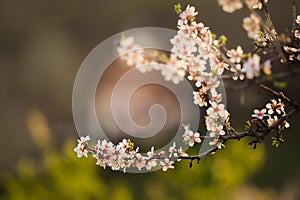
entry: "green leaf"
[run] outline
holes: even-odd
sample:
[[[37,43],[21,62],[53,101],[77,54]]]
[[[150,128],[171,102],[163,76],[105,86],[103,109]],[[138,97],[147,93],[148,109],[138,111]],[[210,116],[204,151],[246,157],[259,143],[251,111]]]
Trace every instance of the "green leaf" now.
[[[247,53],[243,55],[244,57],[249,59],[250,57],[251,59],[251,53]]]
[[[286,88],[287,86],[287,82],[284,81],[280,82],[279,81],[275,81],[274,84],[274,86],[279,88],[282,89]]]
[[[221,46],[225,45],[227,41],[227,37],[225,35],[221,35],[218,40],[219,45]]]
[[[258,33],[261,37],[265,37],[265,34],[261,31],[258,32]]]
[[[160,55],[160,59],[165,62],[167,63],[169,60],[168,56],[167,55],[163,53],[163,54]]]
[[[272,136],[273,142],[272,140],[272,145],[276,147],[277,149],[279,147],[280,143],[280,142],[277,138],[273,137]]]
[[[212,39],[215,40],[217,38],[216,34],[212,34],[214,33],[210,34],[212,35]]]
[[[134,143],[129,139],[127,139],[127,141],[129,145],[129,149],[127,150],[133,150],[134,146]]]
[[[215,70],[211,70],[211,73],[215,75],[217,74],[217,71]]]
[[[193,17],[188,20],[191,22],[195,21],[195,17]]]
[[[250,121],[248,120],[247,120],[245,125],[245,129],[248,130],[250,129],[251,125]]]
[[[179,14],[181,11],[181,4],[179,3],[175,5],[174,4],[174,9],[177,14]]]

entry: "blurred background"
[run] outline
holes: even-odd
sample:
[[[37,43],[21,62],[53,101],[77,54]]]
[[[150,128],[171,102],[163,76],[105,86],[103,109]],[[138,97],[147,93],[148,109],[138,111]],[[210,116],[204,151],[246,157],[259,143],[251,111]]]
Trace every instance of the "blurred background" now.
[[[241,26],[242,18],[249,14],[245,8],[232,14],[223,13],[216,0],[162,1],[158,0],[146,1],[131,0],[127,1],[99,1],[93,0],[85,2],[76,0],[70,1],[47,0],[41,1],[0,0],[0,64],[1,68],[0,79],[1,102],[0,123],[1,127],[0,154],[0,199],[163,199],[294,199],[300,199],[300,161],[299,156],[300,134],[299,115],[290,120],[291,128],[285,132],[286,142],[277,149],[271,145],[271,140],[267,140],[255,150],[247,145],[247,141],[231,142],[227,144],[228,148],[214,156],[204,159],[200,165],[195,165],[190,169],[187,162],[178,163],[174,170],[163,173],[159,171],[146,174],[125,174],[97,167],[93,158],[79,160],[73,151],[78,137],[72,117],[72,89],[76,74],[82,61],[93,48],[107,38],[122,31],[133,28],[151,26],[176,29],[177,17],[172,6],[179,2],[185,7],[189,3],[195,6],[199,13],[196,19],[211,27],[212,31],[218,35],[225,34],[228,38],[228,47],[233,48],[240,43],[246,52],[254,49]],[[271,96],[260,92],[254,86],[242,91],[227,90],[228,109],[232,112],[232,125],[242,130],[245,121],[251,115],[253,108],[261,108]],[[272,18],[278,31],[283,31],[291,26],[291,2],[270,1],[269,5]],[[286,80],[287,88],[283,89],[286,94],[293,99],[299,101],[300,95],[298,91],[299,77],[295,76]],[[240,103],[241,95],[245,100],[245,104]]]

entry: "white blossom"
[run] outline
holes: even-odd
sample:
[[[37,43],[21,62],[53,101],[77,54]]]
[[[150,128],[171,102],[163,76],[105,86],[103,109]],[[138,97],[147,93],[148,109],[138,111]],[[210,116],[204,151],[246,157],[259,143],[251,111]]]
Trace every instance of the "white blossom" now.
[[[296,20],[295,20],[298,25],[300,25],[300,15],[297,15]]]
[[[147,156],[150,158],[157,156],[156,155],[156,153],[154,151],[154,147],[152,146],[150,151],[147,152]]]
[[[243,58],[243,53],[244,53],[242,48],[240,47],[242,46],[237,46],[236,50],[234,49],[230,49],[232,50],[227,51],[227,56],[230,57],[230,62],[235,63],[240,63],[242,58]]]
[[[222,94],[218,94],[215,88],[212,88],[210,91],[211,96],[210,97],[210,103],[214,102],[219,103],[220,102],[222,98]]]
[[[155,167],[157,166],[157,160],[155,159],[149,159],[151,160],[147,160],[145,166],[146,170],[150,170]]]
[[[300,49],[299,49],[292,47],[284,45],[283,48],[287,53],[293,53],[300,52]]]
[[[169,147],[169,153],[170,153],[169,157],[174,157],[172,156],[177,157],[178,157],[178,155],[176,147],[176,143],[174,142],[173,141],[173,145]]]
[[[269,59],[265,61],[261,66],[261,67],[263,71],[266,75],[271,75],[272,74],[271,67],[272,69],[271,60]]]
[[[230,72],[231,70],[234,74],[234,76],[232,76],[232,79],[234,80],[241,79],[239,80],[244,80],[245,77],[244,72],[245,74],[245,69],[241,67],[241,64],[236,64],[236,65],[230,68]]]
[[[201,143],[200,134],[197,132],[195,132],[195,133],[188,128],[189,127],[184,127],[185,129],[185,131],[182,137],[183,137],[183,141],[189,145],[191,147],[193,147],[195,142],[197,143]]]
[[[274,116],[272,117],[270,116],[267,120],[269,126],[271,126],[278,122],[279,119],[278,116]],[[279,124],[279,128],[283,127],[281,126],[282,124],[284,127],[285,128],[289,128],[290,126],[290,125],[286,120],[280,125]]]
[[[214,137],[222,135],[225,135],[225,131],[223,129],[223,125],[219,125],[219,126],[214,127],[210,133],[210,137]]]
[[[206,60],[202,59],[199,55],[195,57],[188,58],[188,62],[190,66],[190,69],[189,70],[199,73],[201,73],[205,71],[206,69],[206,62],[207,64]]]
[[[284,105],[281,101],[281,99],[278,99],[278,103],[274,98],[273,100],[272,98],[271,103],[266,104],[266,108],[268,109],[268,114],[270,114],[270,115],[274,113],[275,111],[278,114],[285,113],[284,109]]]
[[[230,13],[234,12],[234,11],[242,8],[243,6],[242,2],[240,1],[242,0],[218,0],[219,5],[221,6],[224,11]]]
[[[194,104],[201,106],[199,107],[207,106],[207,103],[205,98],[204,95],[199,92],[193,91]]]
[[[296,38],[300,39],[300,30],[295,30],[294,35]]]
[[[184,151],[182,147],[181,146],[178,150],[179,157],[180,156],[185,157],[189,155]],[[177,159],[177,161],[180,161],[182,159]]]
[[[126,38],[125,38],[120,41],[120,45],[117,49],[118,53],[121,55],[128,52],[133,51],[140,48],[141,47],[134,42],[134,38],[132,37],[128,37]]]
[[[215,146],[219,149],[221,149],[221,148],[226,146],[217,138],[216,137],[213,141],[209,142],[209,145],[214,146]]]
[[[179,16],[181,19],[191,19],[199,13],[194,10],[196,10],[194,6],[192,6],[188,5],[186,8],[186,10],[182,12]]]
[[[208,108],[207,111],[208,116],[214,118],[214,119],[218,118],[219,115],[222,119],[225,119],[228,115],[227,111],[225,109],[225,105],[223,104],[217,104],[216,102],[212,102],[211,107]]]
[[[77,154],[78,159],[79,158],[83,156],[88,157],[88,152],[87,145],[88,147],[88,142],[90,139],[90,137],[89,136],[83,137],[84,136],[80,137],[81,138],[77,140],[78,142],[77,148],[76,146],[74,149],[74,150]]]
[[[269,115],[266,114],[267,110],[266,109],[262,109],[262,110],[255,109],[254,112],[254,114],[252,114],[252,117],[260,119],[264,119],[262,118]]]
[[[182,68],[184,64],[181,60],[178,60],[174,54],[171,54],[170,60],[169,61],[166,66],[161,69],[161,72],[164,77],[166,81],[170,81],[171,80],[174,84],[178,84],[180,82],[184,80],[185,72],[186,71]]]
[[[164,160],[160,162],[160,164],[163,168],[162,169],[163,171],[167,171],[169,169],[174,169],[174,168],[173,164],[175,163],[168,158],[165,158]]]
[[[146,162],[146,161],[144,157],[139,153],[137,153],[136,156],[135,166],[139,169],[137,170],[141,170],[144,166],[145,168]]]
[[[260,74],[260,57],[256,54],[255,54],[244,63],[243,68],[246,74],[246,78],[251,79],[255,78],[253,77],[258,77]]]
[[[247,31],[248,35],[248,37],[252,39],[256,39],[257,36],[260,30],[260,19],[257,17],[258,16],[252,13],[251,15],[250,13],[250,17],[247,17],[243,19],[243,28]]]
[[[247,5],[251,8],[254,9],[261,9],[262,7],[262,2],[261,4],[260,0],[246,0]],[[267,1],[269,0],[264,0],[265,3],[269,2]]]

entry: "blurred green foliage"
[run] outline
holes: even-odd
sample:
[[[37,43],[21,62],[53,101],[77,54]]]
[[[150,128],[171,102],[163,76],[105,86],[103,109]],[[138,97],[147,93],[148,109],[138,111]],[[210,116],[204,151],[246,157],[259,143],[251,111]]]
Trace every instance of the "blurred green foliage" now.
[[[182,161],[176,164],[175,169],[165,172],[159,171],[143,174],[125,174],[119,171],[113,172],[109,169],[104,170],[95,165],[95,160],[90,157],[88,158],[78,159],[73,151],[77,139],[73,138],[65,142],[62,148],[55,147],[49,138],[51,134],[47,128],[47,122],[44,116],[38,111],[33,111],[29,116],[28,123],[32,138],[41,154],[38,158],[22,157],[18,162],[16,170],[14,174],[6,175],[2,182],[3,193],[1,198],[14,200],[25,199],[119,199],[127,200],[132,199],[235,199],[238,188],[245,184],[250,177],[261,168],[264,162],[264,149],[262,145],[258,150],[254,150],[243,140],[239,142],[234,141],[227,144],[229,147],[201,161],[199,165],[195,163],[190,170],[188,161]],[[264,200],[266,194],[262,193]]]

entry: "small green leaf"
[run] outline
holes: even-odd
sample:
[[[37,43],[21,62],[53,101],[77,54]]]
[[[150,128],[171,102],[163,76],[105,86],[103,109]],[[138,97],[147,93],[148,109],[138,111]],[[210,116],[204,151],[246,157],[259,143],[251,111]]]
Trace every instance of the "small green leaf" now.
[[[163,53],[163,54],[160,55],[160,59],[165,62],[167,63],[169,60],[168,56],[167,55]]]
[[[214,35],[212,32],[212,38],[214,41],[217,37],[215,33]]]
[[[177,14],[179,14],[181,11],[181,4],[179,3],[175,5],[174,4],[174,9]]]
[[[133,150],[134,147],[134,143],[130,141],[132,140],[128,139],[127,141],[129,145],[129,149],[127,150],[131,150],[129,151]]]
[[[279,88],[282,89],[286,88],[287,86],[287,82],[284,81],[280,82],[279,81],[275,81],[274,84],[274,86]]]
[[[227,37],[225,35],[221,35],[218,40],[219,46],[221,46],[225,45],[227,41]]]
[[[211,70],[211,73],[215,75],[217,74],[217,71],[215,70]]]
[[[251,125],[250,121],[248,120],[247,120],[245,125],[245,129],[248,130],[250,129]]]
[[[277,148],[279,147],[280,143],[277,138],[273,138],[275,137],[271,138],[273,139],[272,144],[274,146]]]
[[[260,30],[258,34],[263,37],[264,37],[265,34],[261,31]]]
[[[249,59],[250,57],[251,59],[251,53],[247,53],[243,55],[244,57]]]
[[[223,43],[226,43],[227,39],[228,38],[224,35],[222,35],[221,34],[220,39]]]

